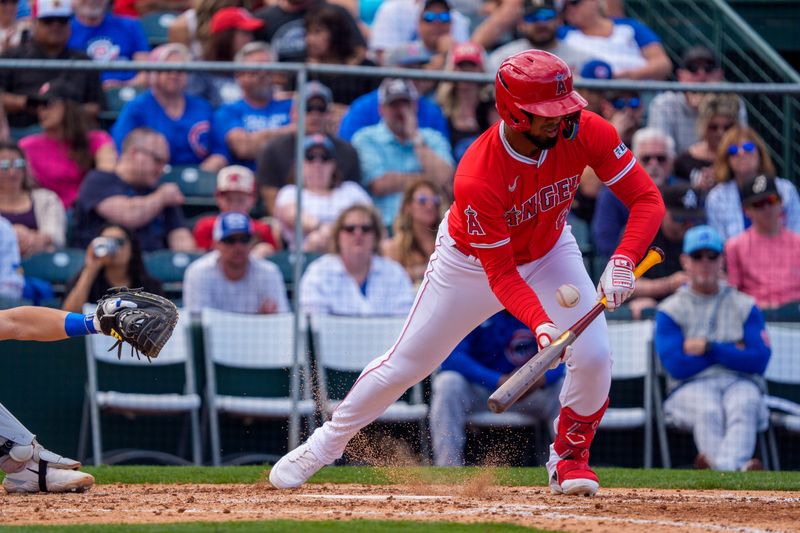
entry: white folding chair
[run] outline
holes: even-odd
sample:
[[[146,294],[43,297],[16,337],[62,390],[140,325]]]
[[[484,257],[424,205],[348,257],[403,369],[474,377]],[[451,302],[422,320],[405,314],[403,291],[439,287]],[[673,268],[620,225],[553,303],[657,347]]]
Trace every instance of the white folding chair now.
[[[181,312],[177,327],[157,358],[152,359],[131,357],[129,345],[123,344],[122,357],[118,358],[116,349],[109,351],[116,339],[103,335],[86,335],[86,356],[88,373],[87,394],[91,425],[93,460],[95,465],[116,463],[141,459],[149,459],[172,464],[201,464],[202,459],[199,417],[201,398],[196,392],[191,340],[188,313]],[[130,416],[172,416],[182,414],[188,415],[192,454],[192,463],[179,455],[155,450],[127,449],[108,452],[104,457],[101,421],[101,411],[118,413]],[[184,383],[172,388],[174,392],[155,393],[106,390],[100,383],[102,372],[98,372],[98,363],[110,371],[119,366],[120,373],[131,367],[145,367],[152,370],[152,380],[156,380],[158,371],[171,366],[180,365],[184,367]],[[95,306],[86,304],[84,312],[94,312]],[[128,384],[136,385],[136,380],[127,380],[124,387],[129,390]],[[83,428],[87,424],[84,418]]]
[[[614,388],[625,388],[634,391],[636,405],[632,407],[619,407],[609,406],[599,426],[600,430],[621,430],[642,428],[644,435],[643,463],[645,468],[651,468],[653,451],[652,432],[653,409],[652,404],[652,389],[651,352],[654,325],[652,320],[642,320],[640,321],[608,321],[608,329],[613,361],[612,372],[612,387],[611,400],[614,401]],[[637,398],[641,389],[641,401]]]
[[[313,429],[315,406],[310,393],[308,363],[304,342],[299,354],[301,389],[301,396],[293,399],[288,384],[291,380],[295,337],[293,314],[255,315],[233,313],[211,309],[203,309],[202,316],[205,345],[206,390],[213,464],[222,465],[222,456],[219,417],[224,415],[242,418],[267,419],[292,419],[293,407],[300,416],[306,418]],[[252,371],[257,382],[255,386],[257,394],[251,392],[234,394],[227,391],[236,380],[241,381],[242,376],[226,379],[225,374],[230,373],[231,369],[242,369]],[[246,454],[226,460],[226,464],[241,464],[262,461],[274,462],[280,457],[269,454]],[[290,394],[283,393],[288,389]]]
[[[770,427],[767,434],[772,460],[772,466],[774,470],[780,470],[780,461],[774,428],[782,428],[793,433],[800,433],[800,324],[794,323],[767,323],[767,329],[771,347],[771,357],[764,376],[770,393],[765,398],[770,411]],[[773,394],[779,390],[781,395]]]
[[[405,322],[405,317],[361,317],[322,315],[313,315],[311,319],[312,330],[315,334],[315,342],[314,349],[321,400],[326,417],[330,416],[336,407],[344,397],[342,387],[333,387],[331,383],[331,373],[337,373],[337,381],[346,380],[348,389],[368,363],[388,350],[399,336]],[[404,423],[416,421],[419,427],[420,439],[420,448],[424,462],[428,461],[429,453],[427,424],[428,407],[423,398],[422,388],[419,383],[411,387],[408,401],[401,400],[394,402],[377,420],[386,423]]]

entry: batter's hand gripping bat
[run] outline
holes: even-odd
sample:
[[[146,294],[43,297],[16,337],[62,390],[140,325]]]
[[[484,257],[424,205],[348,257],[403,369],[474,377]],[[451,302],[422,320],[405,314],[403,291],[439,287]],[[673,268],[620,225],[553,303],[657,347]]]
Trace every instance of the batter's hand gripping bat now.
[[[606,307],[606,298],[602,297],[590,311],[564,332],[547,347],[543,349],[519,369],[488,398],[488,408],[495,413],[501,413],[505,411],[527,392],[535,382],[541,378],[568,346],[570,346],[594,319],[601,314]],[[653,246],[633,272],[637,279],[653,266],[660,263],[664,260],[664,252],[659,248]]]

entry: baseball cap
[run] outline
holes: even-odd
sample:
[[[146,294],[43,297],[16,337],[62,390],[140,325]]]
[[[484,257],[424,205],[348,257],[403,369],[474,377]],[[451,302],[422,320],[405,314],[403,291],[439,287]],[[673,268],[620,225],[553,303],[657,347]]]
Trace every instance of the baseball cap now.
[[[738,188],[743,206],[747,206],[764,199],[768,198],[772,196],[780,198],[775,179],[772,177],[768,177],[762,174],[746,181]]]
[[[216,12],[212,17],[210,23],[210,33],[213,34],[232,29],[247,31],[254,31],[264,27],[264,21],[251,15],[246,9],[237,7],[226,7]]]
[[[708,225],[700,225],[689,229],[685,234],[683,244],[683,254],[690,254],[700,250],[711,250],[722,254],[724,245],[721,235],[712,227]]]
[[[422,65],[427,64],[433,56],[426,48],[421,41],[414,41],[392,47],[385,50],[383,62],[385,66],[401,66],[399,67]]]
[[[314,134],[312,135],[307,135],[304,140],[304,150],[306,153],[313,148],[322,147],[329,155],[335,155],[335,148],[332,141],[326,135],[320,134]]]
[[[28,102],[31,104],[43,104],[58,100],[68,100],[78,101],[80,98],[62,78],[55,78],[44,83],[40,88],[36,94],[28,96]]]
[[[418,94],[416,89],[411,82],[403,79],[391,78],[383,81],[379,87],[378,98],[380,104],[390,104],[399,100],[406,100],[412,102],[416,102],[418,98]]]
[[[216,190],[218,192],[238,192],[253,193],[255,190],[255,178],[253,173],[249,168],[239,165],[231,165],[223,168],[218,172]]]
[[[685,50],[681,58],[681,63],[680,61],[681,68],[685,69],[691,65],[699,62],[703,62],[718,66],[718,61],[715,53],[709,48],[703,45],[696,45]]]
[[[523,5],[524,14],[526,15],[534,13],[541,9],[545,9],[556,10],[556,4],[554,0],[524,0]]]
[[[431,6],[437,4],[443,5],[448,11],[451,10],[451,6],[448,0],[425,0],[424,4],[423,5],[423,9],[427,9]]]
[[[700,189],[696,189],[686,184],[677,184],[663,187],[661,191],[665,206],[675,220],[680,222],[687,220],[705,220],[704,200],[705,198],[704,194]]]
[[[584,79],[588,79],[609,80],[613,78],[612,68],[610,64],[601,60],[591,60],[584,64],[580,72],[580,77]]]
[[[72,4],[71,0],[35,0],[33,7],[33,15],[35,19],[50,18],[68,18],[73,15]]]
[[[313,98],[322,98],[328,105],[332,103],[333,99],[331,90],[323,84],[317,81],[309,81],[306,86],[307,91],[306,102],[310,101]]]
[[[451,52],[453,65],[457,65],[464,62],[472,63],[483,69],[483,48],[478,44],[471,42],[463,42],[454,45]]]
[[[251,221],[249,216],[238,212],[227,212],[221,214],[217,217],[213,227],[212,235],[215,243],[233,235],[239,234],[252,235],[253,233]]]

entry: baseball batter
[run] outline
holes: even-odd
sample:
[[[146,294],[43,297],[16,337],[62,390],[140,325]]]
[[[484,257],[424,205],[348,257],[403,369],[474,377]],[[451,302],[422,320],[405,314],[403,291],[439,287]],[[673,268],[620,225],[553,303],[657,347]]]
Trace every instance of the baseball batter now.
[[[528,50],[507,58],[499,68],[495,81],[497,108],[503,120],[490,128],[472,144],[457,167],[454,185],[455,200],[439,228],[437,244],[403,330],[391,349],[369,364],[330,419],[303,444],[277,462],[268,476],[274,488],[297,488],[323,466],[340,458],[349,440],[401,396],[406,389],[434,371],[468,332],[504,307],[532,330],[542,348],[591,308],[598,295],[605,295],[612,311],[634,291],[634,268],[656,233],[665,209],[657,188],[620,139],[613,126],[594,113],[582,111],[587,102],[573,90],[571,70],[561,59],[544,51]],[[547,468],[553,493],[594,495],[599,487],[598,478],[588,465],[590,444],[607,406],[611,375],[611,359],[605,321],[601,316],[576,340],[566,363],[567,371],[559,398],[561,406]],[[595,289],[584,267],[580,251],[566,221],[583,170],[588,164],[631,211],[624,235]],[[555,300],[556,289],[566,283],[576,286],[582,295],[578,306],[563,308]]]

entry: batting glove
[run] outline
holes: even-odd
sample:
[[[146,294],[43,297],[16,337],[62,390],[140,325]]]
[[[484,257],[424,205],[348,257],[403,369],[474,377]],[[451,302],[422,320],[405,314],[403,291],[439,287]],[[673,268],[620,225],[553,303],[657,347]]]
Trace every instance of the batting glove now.
[[[635,286],[635,277],[633,271],[635,266],[632,260],[622,255],[616,254],[611,257],[600,279],[597,289],[597,295],[598,299],[605,296],[607,300],[607,309],[612,312],[621,305],[633,293]]]
[[[534,332],[536,337],[537,343],[540,351],[548,346],[562,334],[552,322],[545,322],[536,327]],[[560,364],[568,360],[572,353],[572,346],[568,346],[562,353],[560,358],[555,360],[549,369],[554,369]]]

